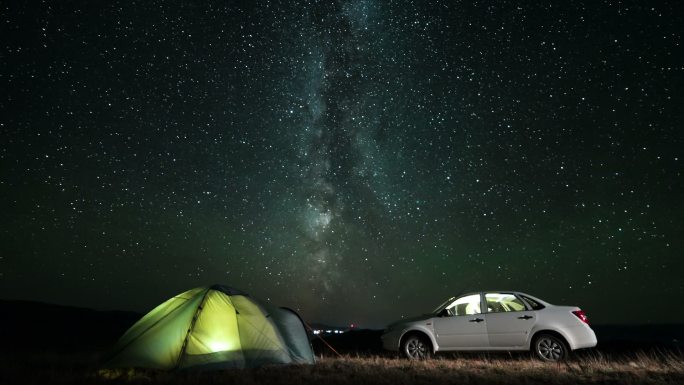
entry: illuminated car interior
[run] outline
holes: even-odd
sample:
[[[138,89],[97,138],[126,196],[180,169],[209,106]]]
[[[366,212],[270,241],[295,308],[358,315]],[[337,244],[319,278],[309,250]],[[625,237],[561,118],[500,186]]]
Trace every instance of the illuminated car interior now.
[[[459,298],[451,304],[446,308],[448,315],[468,315],[481,314],[480,297],[479,293]]]
[[[526,309],[525,304],[518,298],[514,294],[494,293],[486,293],[485,297],[487,305],[487,311],[492,313],[499,312],[525,311]]]

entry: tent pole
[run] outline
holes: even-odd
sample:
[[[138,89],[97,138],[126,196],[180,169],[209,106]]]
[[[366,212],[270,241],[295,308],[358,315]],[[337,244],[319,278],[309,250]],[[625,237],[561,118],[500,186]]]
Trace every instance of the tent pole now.
[[[207,296],[211,288],[207,288],[199,305],[196,310],[190,325],[187,331],[176,363],[173,369],[175,370],[179,368],[183,355],[186,349],[189,337],[194,328],[195,324],[200,313],[203,308]]]

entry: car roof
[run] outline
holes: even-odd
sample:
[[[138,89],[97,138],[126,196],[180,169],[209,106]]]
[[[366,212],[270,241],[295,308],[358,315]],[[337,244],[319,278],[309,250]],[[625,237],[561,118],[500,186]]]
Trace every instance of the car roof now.
[[[466,295],[476,294],[483,293],[513,293],[527,295],[526,293],[514,290],[479,290],[481,291],[476,291],[466,292],[462,294],[457,295],[456,297],[460,297]]]

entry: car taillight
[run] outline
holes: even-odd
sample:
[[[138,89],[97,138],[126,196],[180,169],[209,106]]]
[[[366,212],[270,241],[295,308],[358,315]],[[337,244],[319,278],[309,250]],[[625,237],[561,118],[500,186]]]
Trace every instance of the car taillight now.
[[[587,324],[589,324],[588,318],[586,314],[583,310],[579,310],[571,312],[576,316],[583,322]]]

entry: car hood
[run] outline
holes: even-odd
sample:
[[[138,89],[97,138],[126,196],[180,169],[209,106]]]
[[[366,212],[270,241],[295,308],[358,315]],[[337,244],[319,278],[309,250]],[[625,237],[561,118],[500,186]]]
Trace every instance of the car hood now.
[[[397,328],[403,325],[405,325],[413,322],[425,320],[436,316],[433,314],[422,314],[424,315],[420,315],[407,318],[399,320],[389,324],[385,329],[386,331],[389,330]]]

